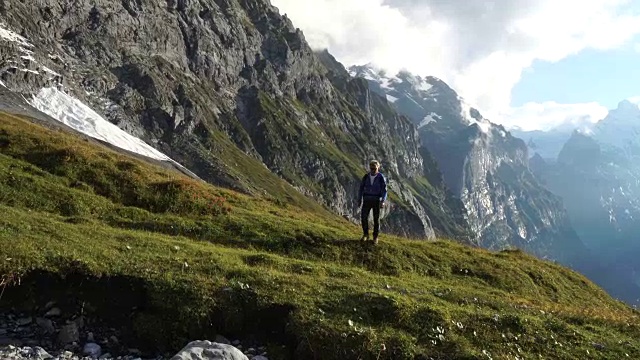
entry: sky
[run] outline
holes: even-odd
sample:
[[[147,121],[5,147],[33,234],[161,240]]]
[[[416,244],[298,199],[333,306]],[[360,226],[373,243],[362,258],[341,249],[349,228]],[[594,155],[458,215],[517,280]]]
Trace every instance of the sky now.
[[[608,108],[614,108],[622,99],[640,95],[640,67],[633,66],[640,63],[640,0],[270,0],[300,28],[314,49],[327,49],[345,65],[360,65],[369,63],[392,72],[405,69],[422,76],[432,75],[442,79],[491,120],[511,128],[546,130],[567,123],[597,121],[605,116]]]

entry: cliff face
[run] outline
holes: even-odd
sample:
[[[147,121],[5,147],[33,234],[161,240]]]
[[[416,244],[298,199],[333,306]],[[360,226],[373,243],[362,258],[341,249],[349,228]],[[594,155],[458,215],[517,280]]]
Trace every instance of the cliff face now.
[[[429,238],[437,233],[454,237],[464,233],[466,225],[460,211],[446,194],[432,187],[426,176],[438,171],[424,166],[430,162],[428,151],[422,148],[414,125],[387,105],[385,99],[370,91],[363,80],[349,78],[345,69],[328,54],[315,54],[307,44],[302,33],[266,1],[216,0],[155,2],[142,0],[98,1],[78,0],[71,3],[59,0],[45,0],[37,2],[2,1],[0,12],[6,21],[0,47],[0,76],[7,88],[29,100],[40,95],[42,88],[57,87],[79,99],[112,123],[147,142],[210,182],[250,193],[291,200],[276,177],[258,178],[256,169],[265,167],[306,195],[346,217],[356,219],[355,196],[367,159],[378,158],[391,181],[393,207],[385,213],[384,230],[401,234]]]

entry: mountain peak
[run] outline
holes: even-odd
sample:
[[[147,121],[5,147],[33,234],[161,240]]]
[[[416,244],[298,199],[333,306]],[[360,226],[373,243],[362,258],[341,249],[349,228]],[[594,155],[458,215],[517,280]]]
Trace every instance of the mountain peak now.
[[[620,148],[631,146],[635,147],[639,146],[638,135],[640,135],[640,101],[636,102],[635,103],[633,98],[621,101],[616,109],[610,111],[607,116],[596,125],[593,135],[595,139],[604,144]]]
[[[630,99],[621,100],[623,101],[619,102],[617,108],[612,112],[620,112],[627,113],[640,114],[640,98],[628,98]]]
[[[559,153],[558,158],[558,162],[562,164],[569,165],[582,164],[580,165],[595,164],[597,159],[600,157],[600,147],[597,141],[588,135],[580,131],[576,130],[572,134],[570,138]]]

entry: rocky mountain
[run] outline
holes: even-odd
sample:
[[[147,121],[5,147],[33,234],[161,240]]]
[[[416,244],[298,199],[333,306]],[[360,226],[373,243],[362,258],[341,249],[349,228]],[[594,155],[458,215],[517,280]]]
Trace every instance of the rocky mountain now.
[[[513,136],[524,140],[528,147],[530,156],[537,154],[547,162],[554,162],[557,158],[564,145],[575,130],[585,131],[587,132],[594,126],[589,117],[580,117],[546,130],[525,130],[516,127],[509,130]]]
[[[560,130],[554,129],[547,131],[538,130],[532,131],[524,131],[511,129],[510,131],[513,136],[524,140],[527,145],[529,154],[534,156],[537,154],[541,158],[548,162],[554,162],[557,158],[567,140],[571,137],[572,133],[575,129]]]
[[[640,277],[637,273],[640,269],[637,259],[640,254],[640,243],[637,238],[640,233],[640,140],[640,110],[637,104],[624,100],[602,120],[586,132],[575,131],[562,149],[556,163],[539,161],[534,168],[539,177],[544,179],[549,189],[563,198],[570,217],[580,237],[602,263],[604,270],[600,272],[602,286],[617,296],[635,304],[640,298]]]
[[[457,198],[462,200],[469,223],[481,246],[492,249],[502,248],[514,245],[542,256],[571,262],[574,257],[583,255],[584,248],[572,226],[560,198],[545,189],[529,169],[527,146],[523,141],[512,136],[504,127],[492,123],[467,103],[443,81],[434,77],[423,78],[404,72],[390,76],[369,66],[356,66],[349,69],[353,76],[367,79],[372,90],[384,96],[401,113],[409,117],[417,127],[422,144],[432,154],[443,173],[444,181]]]
[[[416,129],[410,121],[399,115],[361,79],[351,79],[344,68],[328,56],[315,54],[306,42],[303,33],[266,1],[218,0],[152,2],[126,0],[121,2],[79,0],[72,3],[59,0],[44,0],[37,3],[10,0],[0,3],[0,13],[4,22],[0,30],[0,78],[7,89],[26,100],[17,107],[34,108],[81,131],[84,125],[68,113],[81,109],[82,117],[100,117],[146,143],[209,182],[255,195],[275,198],[283,202],[307,203],[299,195],[305,195],[347,218],[357,219],[355,197],[360,179],[370,158],[381,160],[392,191],[392,207],[384,213],[383,230],[421,238],[432,238],[437,234],[461,239],[467,230],[461,206],[429,178],[438,178],[427,149],[422,147]]]

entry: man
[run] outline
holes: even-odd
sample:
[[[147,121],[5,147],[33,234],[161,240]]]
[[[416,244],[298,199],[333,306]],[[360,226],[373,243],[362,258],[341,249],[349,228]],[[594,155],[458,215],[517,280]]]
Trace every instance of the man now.
[[[362,205],[361,214],[361,220],[363,231],[362,241],[368,241],[369,237],[369,224],[368,220],[370,211],[373,210],[374,223],[373,236],[373,243],[378,244],[379,225],[380,209],[384,207],[387,199],[387,181],[383,174],[379,172],[380,163],[374,159],[370,163],[370,172],[364,175],[360,187],[358,201],[358,206]]]

